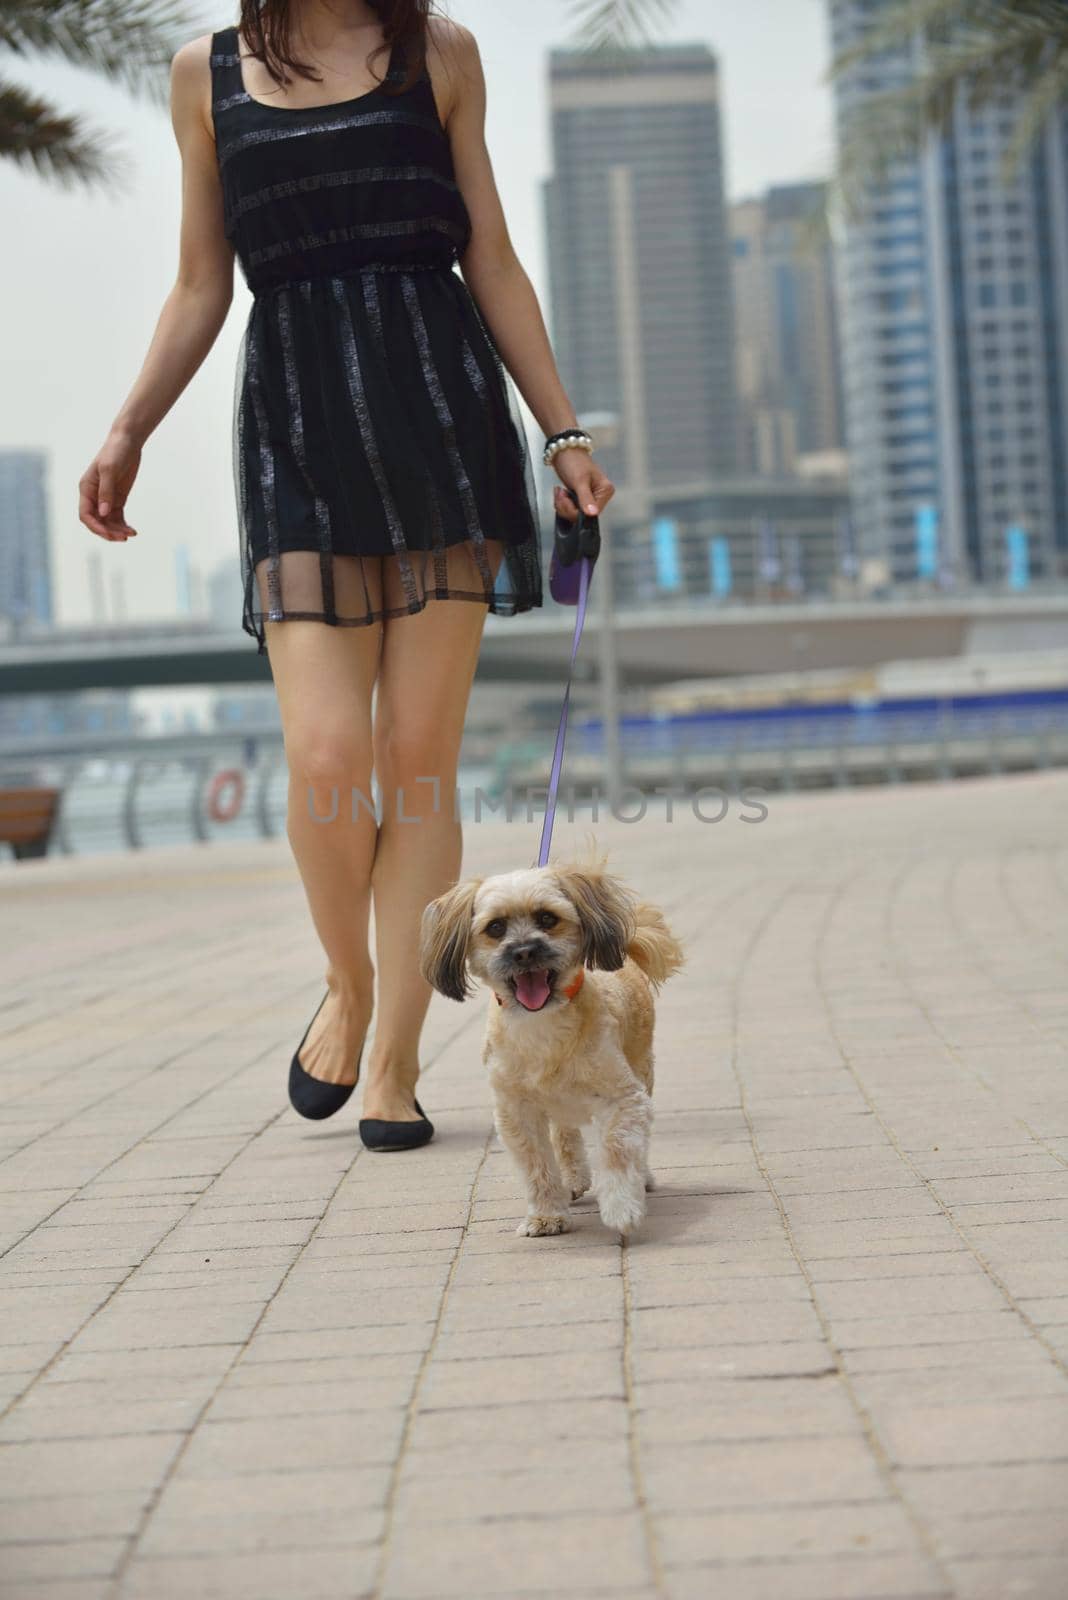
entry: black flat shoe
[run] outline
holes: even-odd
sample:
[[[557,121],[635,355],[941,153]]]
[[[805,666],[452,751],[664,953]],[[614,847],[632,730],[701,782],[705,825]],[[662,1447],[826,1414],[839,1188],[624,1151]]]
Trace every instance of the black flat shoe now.
[[[421,1121],[393,1121],[370,1118],[362,1118],[359,1123],[360,1138],[367,1149],[379,1152],[403,1151],[418,1148],[427,1143],[433,1138],[434,1128],[416,1098],[414,1103]]]
[[[291,1105],[302,1116],[311,1120],[325,1120],[342,1108],[350,1098],[358,1082],[362,1047],[357,1065],[356,1081],[350,1085],[335,1084],[319,1080],[306,1072],[299,1060],[299,1053],[318,1014],[329,995],[328,990],[309,1024],[291,1063],[288,1088]]]

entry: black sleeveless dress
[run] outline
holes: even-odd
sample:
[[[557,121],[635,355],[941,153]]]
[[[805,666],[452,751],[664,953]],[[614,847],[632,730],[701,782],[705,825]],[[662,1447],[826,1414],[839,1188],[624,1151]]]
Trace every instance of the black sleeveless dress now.
[[[515,389],[456,264],[472,228],[425,66],[408,90],[388,92],[380,86],[355,99],[308,109],[272,108],[250,97],[244,88],[235,26],[211,37],[212,107],[227,233],[254,298],[239,355],[234,411],[234,468],[244,588],[242,627],[266,649],[264,621],[300,619],[352,627],[420,611],[431,598],[476,600],[495,613],[512,615],[543,603],[537,496]],[[392,47],[386,82],[403,82],[401,49]]]

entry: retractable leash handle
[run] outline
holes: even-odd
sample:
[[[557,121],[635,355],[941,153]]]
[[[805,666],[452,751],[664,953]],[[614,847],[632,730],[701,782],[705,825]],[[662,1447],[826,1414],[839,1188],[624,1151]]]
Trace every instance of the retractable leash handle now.
[[[560,604],[577,606],[567,679],[553,754],[542,832],[536,866],[546,866],[549,857],[566,733],[569,703],[575,663],[585,621],[589,587],[595,562],[600,552],[601,543],[598,517],[583,513],[573,490],[567,488],[566,492],[579,510],[579,517],[571,523],[557,513],[554,531],[554,545],[550,569],[550,593]]]
[[[567,487],[566,492],[580,513],[575,521],[569,521],[557,514],[555,519],[554,542],[549,578],[550,593],[557,602],[566,605],[576,605],[578,600],[581,558],[587,558],[592,566],[600,552],[601,541],[598,517],[588,515],[580,509],[576,492]]]

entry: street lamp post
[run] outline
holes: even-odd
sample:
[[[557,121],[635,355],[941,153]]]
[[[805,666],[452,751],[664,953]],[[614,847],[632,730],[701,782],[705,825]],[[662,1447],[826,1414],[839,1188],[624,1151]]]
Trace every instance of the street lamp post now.
[[[620,692],[615,620],[614,568],[611,536],[603,538],[601,553],[596,566],[597,579],[594,586],[598,600],[598,659],[601,719],[603,732],[603,765],[606,796],[610,809],[618,810],[622,802],[623,780],[620,729]],[[585,422],[598,446],[608,451],[615,449],[619,436],[619,418],[614,412],[586,413]],[[617,493],[616,504],[625,499],[625,493]]]

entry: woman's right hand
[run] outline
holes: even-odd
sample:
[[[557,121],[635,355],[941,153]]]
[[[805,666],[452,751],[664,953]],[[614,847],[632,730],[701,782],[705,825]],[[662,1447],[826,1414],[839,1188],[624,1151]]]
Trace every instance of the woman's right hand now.
[[[136,530],[127,523],[124,516],[126,502],[135,480],[141,460],[141,449],[129,435],[114,430],[79,481],[79,520],[94,534],[110,541],[123,541],[136,535]]]

